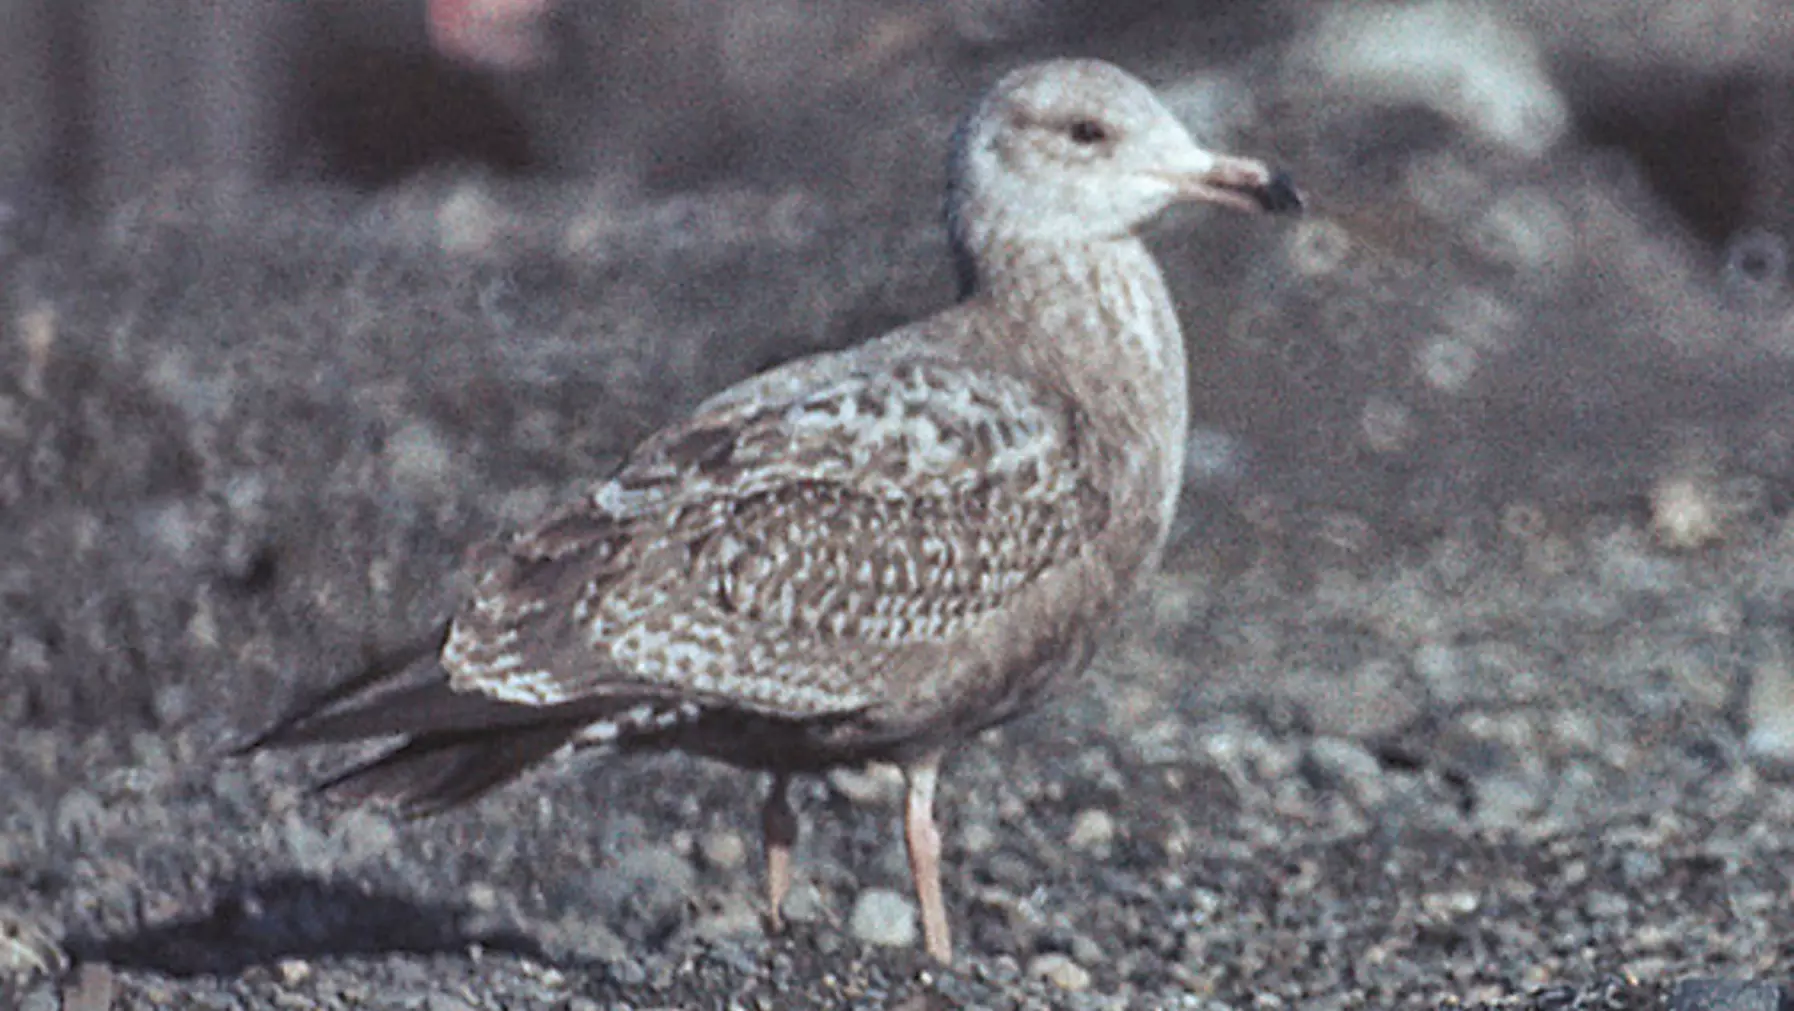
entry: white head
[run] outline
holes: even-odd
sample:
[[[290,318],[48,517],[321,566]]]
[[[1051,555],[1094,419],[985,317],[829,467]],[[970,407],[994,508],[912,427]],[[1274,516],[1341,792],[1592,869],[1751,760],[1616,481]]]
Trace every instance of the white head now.
[[[1301,202],[1287,178],[1257,161],[1217,154],[1203,149],[1144,83],[1109,63],[1091,60],[1058,60],[1027,65],[1006,75],[985,95],[958,129],[950,166],[949,221],[960,256],[973,259],[989,241],[1075,243],[1126,237],[1174,202],[1207,201],[1249,211],[1295,209]]]

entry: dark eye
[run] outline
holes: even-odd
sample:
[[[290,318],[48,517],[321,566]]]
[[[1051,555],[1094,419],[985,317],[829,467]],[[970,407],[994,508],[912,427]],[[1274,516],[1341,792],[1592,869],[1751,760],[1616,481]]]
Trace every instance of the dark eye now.
[[[1101,123],[1092,119],[1078,119],[1071,122],[1068,127],[1068,134],[1074,143],[1086,146],[1103,143],[1109,139],[1109,130]]]

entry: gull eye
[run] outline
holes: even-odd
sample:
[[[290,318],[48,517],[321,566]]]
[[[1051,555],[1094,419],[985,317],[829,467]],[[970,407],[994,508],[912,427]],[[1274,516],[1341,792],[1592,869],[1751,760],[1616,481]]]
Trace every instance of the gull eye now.
[[[1084,118],[1074,120],[1068,125],[1067,132],[1073,142],[1082,146],[1089,146],[1103,143],[1109,139],[1109,130],[1098,120]]]

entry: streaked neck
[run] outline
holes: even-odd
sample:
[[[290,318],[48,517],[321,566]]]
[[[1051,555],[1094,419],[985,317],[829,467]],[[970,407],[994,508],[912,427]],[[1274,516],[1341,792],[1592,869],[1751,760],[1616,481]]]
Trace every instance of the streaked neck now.
[[[1062,390],[1091,417],[1098,436],[1129,459],[1129,475],[1139,491],[1154,498],[1166,524],[1181,480],[1188,421],[1187,356],[1175,310],[1154,256],[1137,237],[1074,243],[983,243],[967,306],[985,306],[1001,324],[983,339],[1008,343],[1003,353],[1048,384]]]

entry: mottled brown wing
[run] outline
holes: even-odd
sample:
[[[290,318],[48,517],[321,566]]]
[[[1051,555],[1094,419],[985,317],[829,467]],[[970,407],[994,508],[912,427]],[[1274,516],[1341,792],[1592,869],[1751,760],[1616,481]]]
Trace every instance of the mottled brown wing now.
[[[1073,559],[1106,520],[1108,503],[1087,472],[1074,414],[1018,380],[937,363],[910,362],[832,380],[771,404],[725,398],[644,444],[630,464],[578,506],[494,551],[482,563],[473,597],[454,622],[442,656],[454,687],[513,702],[548,705],[609,693],[715,702],[779,715],[806,716],[856,711],[878,700],[877,676],[924,650],[939,650],[1001,608],[1050,570]]]

